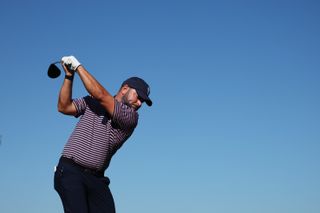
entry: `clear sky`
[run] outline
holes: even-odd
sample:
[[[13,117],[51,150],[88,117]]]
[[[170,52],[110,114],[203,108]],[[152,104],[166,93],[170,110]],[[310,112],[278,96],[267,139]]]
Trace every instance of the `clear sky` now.
[[[140,117],[139,125],[133,135],[114,157],[106,174],[111,180],[110,187],[114,196],[118,213],[136,212],[143,213],[183,212],[190,213],[320,213],[320,181],[320,72],[320,5],[319,1],[305,0],[232,1],[174,0],[71,1],[1,0],[0,5],[0,63],[1,67],[0,154],[0,212],[11,213],[25,212],[40,213],[44,212],[51,213],[62,212],[61,200],[53,188],[53,169],[77,119],[59,114],[56,107],[58,94],[63,78],[49,79],[46,74],[48,65],[66,55],[74,55],[105,87],[110,93],[115,94],[123,80],[131,76],[143,77],[151,86],[152,107],[143,106],[139,111]],[[76,76],[74,84],[74,98],[87,95],[80,80]]]

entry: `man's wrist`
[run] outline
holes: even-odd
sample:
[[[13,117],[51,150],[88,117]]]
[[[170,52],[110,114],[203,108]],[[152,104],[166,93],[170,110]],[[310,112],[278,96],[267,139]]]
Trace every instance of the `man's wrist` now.
[[[81,65],[78,65],[74,71],[74,72],[78,72],[79,68],[83,65],[79,64]]]
[[[74,75],[65,75],[65,79],[67,79],[71,81],[73,81],[74,77]]]

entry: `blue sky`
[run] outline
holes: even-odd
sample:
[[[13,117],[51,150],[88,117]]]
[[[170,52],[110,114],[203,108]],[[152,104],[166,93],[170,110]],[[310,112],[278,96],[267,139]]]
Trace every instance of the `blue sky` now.
[[[140,110],[139,125],[133,135],[114,157],[106,174],[111,180],[110,187],[114,196],[118,213],[132,212],[237,213],[320,213],[320,154],[320,99],[319,95],[320,3],[312,0],[279,1],[205,1],[201,0],[177,1],[34,1],[22,1],[12,0],[0,2],[1,49],[0,54],[1,69],[0,154],[1,179],[0,184],[0,212],[63,212],[60,200],[53,188],[53,170],[65,143],[77,120],[58,113],[56,107],[58,94],[63,78],[52,80],[45,75],[48,65],[66,55],[74,55],[112,94],[116,93],[122,81],[131,76],[140,76],[150,84],[154,105],[150,108],[144,105]],[[74,85],[74,98],[87,94],[77,76]]]

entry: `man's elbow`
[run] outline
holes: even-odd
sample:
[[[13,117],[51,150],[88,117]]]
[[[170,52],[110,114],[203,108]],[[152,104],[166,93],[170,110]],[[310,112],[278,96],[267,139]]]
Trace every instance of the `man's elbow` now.
[[[57,108],[58,112],[63,113],[64,113],[65,109],[64,107],[58,104]]]
[[[68,107],[60,103],[59,102],[57,108],[58,112],[59,112],[63,114],[67,114],[68,108]]]

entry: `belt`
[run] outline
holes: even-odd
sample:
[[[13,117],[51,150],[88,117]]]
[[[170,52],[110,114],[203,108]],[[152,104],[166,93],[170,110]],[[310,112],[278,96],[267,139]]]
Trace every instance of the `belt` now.
[[[80,171],[91,174],[92,175],[99,177],[104,177],[104,172],[102,171],[100,171],[92,169],[87,168],[77,163],[73,160],[69,158],[63,156],[60,158],[60,162],[68,164],[73,166],[79,169]]]

